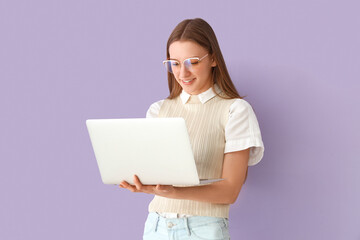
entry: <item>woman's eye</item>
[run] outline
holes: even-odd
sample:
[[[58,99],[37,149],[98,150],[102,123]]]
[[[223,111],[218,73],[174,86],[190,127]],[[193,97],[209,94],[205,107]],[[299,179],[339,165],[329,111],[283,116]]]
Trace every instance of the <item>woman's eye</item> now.
[[[198,60],[196,59],[192,59],[191,58],[190,63],[193,65],[198,63]]]
[[[180,64],[176,62],[172,62],[172,66],[176,66]]]

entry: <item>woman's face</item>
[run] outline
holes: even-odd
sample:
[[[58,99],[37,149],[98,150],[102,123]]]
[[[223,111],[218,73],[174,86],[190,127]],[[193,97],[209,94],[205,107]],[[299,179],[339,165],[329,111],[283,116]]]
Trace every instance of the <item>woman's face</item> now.
[[[209,89],[212,85],[212,67],[215,67],[216,65],[215,61],[212,61],[211,55],[209,55],[202,59],[199,63],[191,65],[191,71],[183,65],[183,61],[188,58],[195,57],[201,58],[208,53],[203,47],[196,43],[191,41],[174,41],[169,47],[170,59],[180,61],[180,66],[178,71],[174,71],[173,73],[176,80],[181,86],[184,91],[192,95],[196,95],[201,93]]]

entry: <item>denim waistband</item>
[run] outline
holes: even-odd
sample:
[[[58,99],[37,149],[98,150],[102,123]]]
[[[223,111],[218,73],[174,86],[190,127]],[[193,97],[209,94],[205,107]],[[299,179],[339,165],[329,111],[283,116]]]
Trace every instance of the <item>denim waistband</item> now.
[[[167,218],[181,218],[194,216],[195,215],[181,214],[177,213],[163,212],[155,212],[158,214],[162,217]]]
[[[167,225],[171,224],[173,229],[175,229],[179,226],[184,226],[184,223],[187,228],[195,227],[200,226],[208,224],[212,222],[216,222],[224,224],[224,226],[228,227],[228,218],[217,217],[203,216],[194,216],[178,218],[167,218],[163,217],[156,212],[150,212],[148,216],[149,220],[155,223],[154,227],[156,232],[157,227],[159,224],[169,226]]]

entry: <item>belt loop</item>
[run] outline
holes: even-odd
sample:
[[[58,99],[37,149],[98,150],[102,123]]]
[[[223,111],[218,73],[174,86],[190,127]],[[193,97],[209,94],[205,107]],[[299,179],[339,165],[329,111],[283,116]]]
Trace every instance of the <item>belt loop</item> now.
[[[226,227],[227,229],[228,227],[228,225],[227,218],[223,218],[223,221]]]
[[[190,229],[188,221],[188,217],[184,217],[185,224],[188,232],[189,237],[191,234]]]
[[[157,216],[157,217],[155,225],[155,229],[154,229],[156,233],[158,225],[160,217],[158,213]]]

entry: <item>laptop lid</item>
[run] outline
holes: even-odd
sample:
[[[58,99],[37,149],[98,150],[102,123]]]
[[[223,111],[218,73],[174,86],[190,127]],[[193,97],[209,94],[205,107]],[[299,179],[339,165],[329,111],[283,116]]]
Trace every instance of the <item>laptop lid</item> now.
[[[87,127],[100,172],[101,178],[104,184],[119,184],[124,180],[133,185],[133,175],[136,174],[144,185],[153,185],[157,184],[170,185],[198,185],[200,183],[184,118],[129,118],[127,119],[90,119],[86,120]]]

